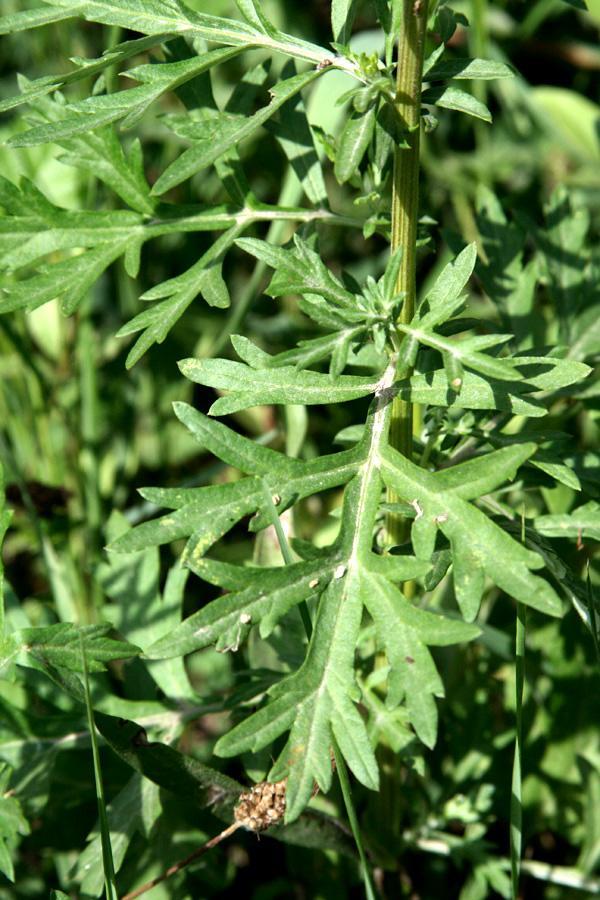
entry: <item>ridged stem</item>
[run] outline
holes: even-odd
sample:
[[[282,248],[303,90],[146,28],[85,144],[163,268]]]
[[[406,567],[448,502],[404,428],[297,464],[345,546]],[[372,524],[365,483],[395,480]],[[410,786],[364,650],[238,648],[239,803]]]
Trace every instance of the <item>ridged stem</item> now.
[[[406,293],[399,319],[400,324],[409,324],[414,315],[416,292],[416,251],[419,187],[420,116],[422,78],[427,18],[428,0],[403,0],[403,12],[402,29],[399,37],[395,105],[399,116],[405,127],[407,147],[397,147],[395,151],[393,178],[391,246],[392,252],[402,245],[403,253],[396,289]],[[413,408],[411,403],[396,396],[394,400],[390,430],[390,444],[408,459],[412,459],[413,427]],[[386,524],[388,546],[404,543],[408,535],[408,521],[396,513],[388,513]],[[397,502],[401,499],[392,491],[388,489],[388,502]]]

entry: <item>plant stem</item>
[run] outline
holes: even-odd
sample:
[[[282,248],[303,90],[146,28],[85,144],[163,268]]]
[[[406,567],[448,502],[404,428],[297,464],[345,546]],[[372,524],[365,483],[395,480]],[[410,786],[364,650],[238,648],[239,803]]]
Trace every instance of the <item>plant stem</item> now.
[[[511,791],[510,822],[511,893],[513,900],[518,899],[522,848],[522,716],[525,662],[526,606],[521,602],[517,602],[515,657],[516,661],[515,671],[516,679],[515,691],[516,711],[516,728]],[[525,544],[525,519],[523,506],[521,518],[521,543]]]
[[[397,147],[395,151],[393,176],[391,252],[402,246],[403,256],[396,286],[396,291],[406,293],[399,319],[399,324],[409,324],[414,316],[416,291],[416,246],[418,209],[421,94],[428,0],[403,0],[403,20],[398,46],[396,93],[396,110],[405,128],[408,147]],[[395,397],[393,403],[389,443],[408,459],[412,457],[413,411],[411,402]],[[386,525],[388,545],[399,544],[406,540],[408,532],[408,521],[395,513],[388,513]],[[397,502],[401,499],[393,491],[388,490],[387,502]]]
[[[516,730],[512,780],[510,820],[511,887],[513,900],[517,900],[519,889],[519,883],[521,864],[522,840],[522,715],[524,676],[525,641],[526,623],[526,608],[523,603],[517,602],[516,644]]]
[[[88,680],[87,663],[82,635],[80,631],[79,640],[86,704],[92,749],[97,800],[99,815],[99,823],[101,839],[102,855],[106,900],[118,900],[109,826],[108,823],[101,766],[96,729]]]
[[[357,815],[353,800],[349,775],[345,762],[335,738],[331,738],[336,767],[350,825],[361,861],[363,878],[367,900],[375,900],[375,893],[370,870],[363,844]]]
[[[172,875],[184,868],[196,859],[207,852],[223,840],[235,832],[242,824],[236,821],[214,838],[210,840],[200,848],[178,863],[174,865],[162,874],[139,888],[125,895],[121,900],[132,900],[146,892]]]

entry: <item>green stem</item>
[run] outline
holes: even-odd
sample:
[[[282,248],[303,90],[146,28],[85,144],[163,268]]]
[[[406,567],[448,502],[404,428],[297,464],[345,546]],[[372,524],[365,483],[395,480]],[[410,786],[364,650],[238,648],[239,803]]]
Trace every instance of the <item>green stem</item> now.
[[[106,900],[118,900],[115,878],[115,874],[109,827],[108,823],[100,758],[94,717],[89,687],[87,665],[83,640],[80,631],[79,638],[81,659],[87,711],[92,747],[94,770],[100,829]]]
[[[96,621],[99,607],[102,602],[102,590],[93,575],[94,568],[98,564],[102,542],[101,535],[102,519],[102,502],[100,494],[99,425],[98,349],[96,336],[91,316],[91,298],[87,297],[80,307],[77,332],[77,353],[80,384],[80,467],[86,515],[86,565],[89,582],[89,621]]]
[[[512,782],[510,817],[511,882],[513,900],[518,900],[522,844],[522,714],[524,675],[525,640],[526,624],[526,606],[518,601],[517,606],[516,646],[516,730]]]
[[[292,565],[294,561],[288,541],[284,531],[266,480],[263,477],[262,482],[263,490],[267,506],[273,526],[275,530],[285,565]],[[299,604],[299,609],[308,640],[310,641],[312,633],[312,622],[306,601],[302,600]]]
[[[350,781],[348,771],[343,757],[335,739],[332,736],[332,744],[337,772],[349,822],[361,860],[364,884],[367,900],[375,900],[375,894],[369,866],[363,844],[357,815],[353,800]]]
[[[396,93],[396,110],[407,132],[406,139],[407,147],[397,147],[395,152],[393,178],[391,252],[402,246],[403,254],[396,290],[406,293],[399,319],[400,324],[408,325],[414,316],[416,292],[416,251],[419,180],[420,126],[422,76],[426,33],[428,0],[403,0],[403,21],[398,46]],[[393,401],[392,417],[390,429],[390,444],[408,459],[412,459],[413,419],[413,404],[397,397]],[[404,543],[408,535],[408,521],[397,514],[388,513],[386,525],[388,545]],[[402,499],[389,489],[387,502],[397,502]]]
[[[510,848],[512,900],[517,900],[519,892],[519,884],[521,864],[522,842],[522,717],[525,661],[526,607],[522,602],[517,602],[516,638],[515,654],[516,662],[515,670],[516,682],[515,689],[516,711],[516,729],[511,794],[510,817]],[[525,544],[525,521],[523,508],[521,527],[521,542]]]

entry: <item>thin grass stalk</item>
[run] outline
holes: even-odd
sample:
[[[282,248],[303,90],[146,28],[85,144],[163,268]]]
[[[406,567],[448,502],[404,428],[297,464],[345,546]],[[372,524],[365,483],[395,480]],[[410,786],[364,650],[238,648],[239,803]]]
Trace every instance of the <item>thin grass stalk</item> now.
[[[87,665],[83,641],[81,634],[79,638],[87,712],[91,739],[97,800],[98,806],[104,876],[105,884],[106,900],[118,900],[114,867],[106,807],[101,767],[96,730],[89,687]]]
[[[522,720],[524,677],[526,619],[526,606],[518,601],[517,606],[515,660],[516,728],[511,793],[510,818],[510,844],[511,886],[512,900],[517,900],[519,892],[519,885],[521,866],[522,844]],[[525,543],[525,522],[523,509],[522,516],[522,528],[521,541]]]
[[[517,606],[516,633],[516,730],[511,792],[510,821],[510,848],[512,900],[518,900],[522,847],[522,720],[524,676],[526,618],[526,608],[524,604],[519,602]]]

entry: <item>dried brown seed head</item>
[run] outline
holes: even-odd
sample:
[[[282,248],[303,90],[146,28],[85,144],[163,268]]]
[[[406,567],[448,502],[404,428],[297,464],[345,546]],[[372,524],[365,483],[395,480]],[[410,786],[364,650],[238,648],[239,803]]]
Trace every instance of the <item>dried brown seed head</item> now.
[[[286,806],[286,779],[277,783],[262,782],[255,785],[249,790],[241,794],[234,813],[236,822],[254,832],[258,833],[279,822],[284,817]]]

